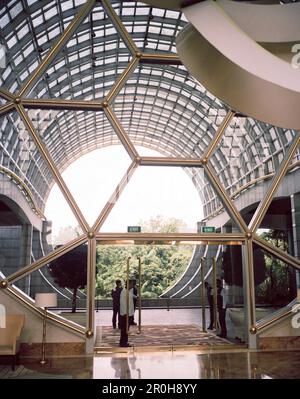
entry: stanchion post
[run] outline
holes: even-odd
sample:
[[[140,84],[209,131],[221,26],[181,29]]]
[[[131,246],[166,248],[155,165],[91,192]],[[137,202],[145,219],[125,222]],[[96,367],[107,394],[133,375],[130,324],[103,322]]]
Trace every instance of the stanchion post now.
[[[213,277],[213,305],[214,323],[214,328],[217,329],[218,322],[217,313],[217,277],[216,264],[216,260],[214,256],[212,259]]]
[[[138,257],[138,272],[139,276],[138,281],[138,332],[140,335],[141,331],[141,306],[142,302],[141,293],[141,271],[142,273],[141,267],[142,269],[141,263],[141,259],[142,258]]]
[[[129,269],[130,261],[131,257],[128,257],[127,260],[127,271],[126,288],[126,329],[127,335],[129,332]]]
[[[200,283],[201,291],[201,296],[202,314],[202,331],[205,332],[206,332],[206,309],[205,290],[204,282],[205,276],[204,278],[205,258],[203,257],[201,257],[201,264],[200,262],[201,268],[201,285]]]

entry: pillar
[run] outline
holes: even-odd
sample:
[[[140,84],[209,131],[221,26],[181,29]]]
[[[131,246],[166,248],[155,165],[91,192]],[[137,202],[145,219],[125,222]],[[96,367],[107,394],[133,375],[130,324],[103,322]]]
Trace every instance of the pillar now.
[[[290,196],[291,200],[291,211],[292,221],[293,243],[293,253],[295,257],[295,258],[300,259],[300,195],[299,193],[295,193]],[[298,269],[296,272],[296,280],[297,288],[300,288],[300,273]]]
[[[31,224],[23,224],[21,230],[21,243],[20,262],[19,267],[22,268],[30,264],[31,262],[32,242],[33,232],[33,228]],[[19,281],[19,286],[27,295],[30,295],[30,283],[31,275],[29,275]]]

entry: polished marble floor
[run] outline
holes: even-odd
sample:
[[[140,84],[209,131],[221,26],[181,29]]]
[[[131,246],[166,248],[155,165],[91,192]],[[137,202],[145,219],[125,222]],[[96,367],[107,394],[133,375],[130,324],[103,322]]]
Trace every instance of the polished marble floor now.
[[[177,324],[193,324],[201,326],[202,324],[202,309],[196,308],[185,308],[183,309],[177,308],[166,310],[168,309],[155,308],[157,309],[144,308],[146,309],[142,309],[141,318],[142,325],[161,325],[168,324],[166,325]],[[95,311],[95,324],[98,326],[102,325],[105,326],[110,326],[112,323],[112,310],[108,309],[100,309],[97,311]],[[208,327],[209,321],[209,309],[206,309],[206,321]],[[138,311],[135,311],[135,320],[138,321]]]
[[[178,379],[182,380],[187,379],[300,379],[300,351],[267,351],[254,352],[244,349],[216,350],[198,351],[143,352],[119,353],[111,354],[105,353],[89,357],[59,358],[51,358],[45,366],[41,366],[37,359],[21,359],[22,366],[27,370],[33,370],[35,373],[16,373],[14,377],[12,372],[7,378],[24,378],[28,379],[55,378],[90,379]]]
[[[248,350],[242,351],[236,351],[215,351],[210,353],[192,352],[149,353],[125,355],[117,354],[114,356],[102,356],[94,358],[93,379],[159,379],[264,379],[300,379],[300,352],[249,352]]]

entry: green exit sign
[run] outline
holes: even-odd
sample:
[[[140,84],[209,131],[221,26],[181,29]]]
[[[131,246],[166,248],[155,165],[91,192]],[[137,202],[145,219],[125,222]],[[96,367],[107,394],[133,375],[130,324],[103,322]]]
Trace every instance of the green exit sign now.
[[[200,229],[202,229],[202,233],[215,233],[215,227],[204,226]]]
[[[137,233],[141,232],[141,226],[128,226],[127,228],[127,232],[131,233],[135,233],[139,232]]]

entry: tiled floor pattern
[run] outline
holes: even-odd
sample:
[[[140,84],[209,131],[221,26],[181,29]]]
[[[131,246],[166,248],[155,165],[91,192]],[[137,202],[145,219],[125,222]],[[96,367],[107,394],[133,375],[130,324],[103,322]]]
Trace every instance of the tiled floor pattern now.
[[[142,326],[141,332],[139,335],[137,326],[131,326],[129,333],[129,343],[135,347],[168,346],[187,346],[198,345],[205,348],[210,347],[226,346],[230,347],[234,345],[227,340],[219,337],[212,333],[203,333],[200,327],[195,325],[175,325],[148,325]],[[97,326],[96,333],[96,339],[95,346],[101,348],[115,348],[119,346],[120,330],[107,326]]]

